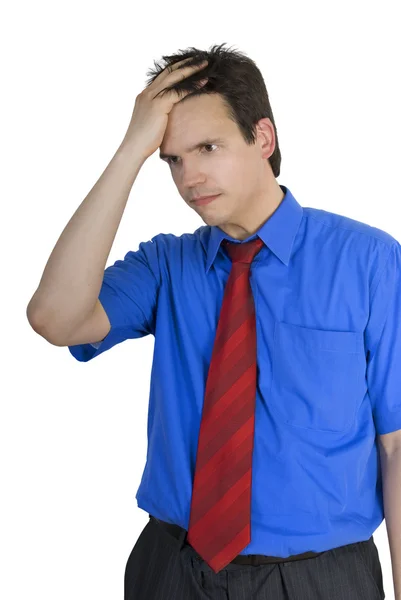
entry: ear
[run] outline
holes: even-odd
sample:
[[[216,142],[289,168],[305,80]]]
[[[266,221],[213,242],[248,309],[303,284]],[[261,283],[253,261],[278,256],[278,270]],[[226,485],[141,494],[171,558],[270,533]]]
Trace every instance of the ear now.
[[[256,126],[257,139],[259,143],[262,154],[262,159],[267,159],[273,154],[275,147],[276,140],[275,135],[274,127],[270,119],[266,117],[259,120]]]

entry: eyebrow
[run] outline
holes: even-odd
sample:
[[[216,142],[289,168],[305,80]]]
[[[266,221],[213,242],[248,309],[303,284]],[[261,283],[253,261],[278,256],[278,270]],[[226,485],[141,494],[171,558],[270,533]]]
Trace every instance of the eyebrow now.
[[[224,140],[221,138],[208,138],[186,149],[186,152],[191,152],[205,145],[215,143],[222,143]],[[178,155],[175,155],[160,153],[159,156],[160,159],[171,158],[171,157],[175,157]]]

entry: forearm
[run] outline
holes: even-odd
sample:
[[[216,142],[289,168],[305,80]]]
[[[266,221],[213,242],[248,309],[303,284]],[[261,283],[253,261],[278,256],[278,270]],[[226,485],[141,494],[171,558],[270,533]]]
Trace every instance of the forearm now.
[[[385,519],[391,557],[393,580],[394,584],[395,600],[401,600],[401,447],[398,451],[394,451],[391,455],[387,455],[381,451],[381,462],[383,489],[383,496]]]
[[[27,313],[28,319],[33,328],[49,339],[57,340],[71,330],[93,310],[101,287],[105,266],[133,184],[145,159],[138,150],[123,143],[119,148],[97,182],[73,215],[60,236],[48,260],[38,287],[28,306]]]

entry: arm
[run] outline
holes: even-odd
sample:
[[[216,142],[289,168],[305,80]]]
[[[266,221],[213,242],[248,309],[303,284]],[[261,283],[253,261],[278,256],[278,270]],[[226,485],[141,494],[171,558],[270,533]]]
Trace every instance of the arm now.
[[[67,224],[50,256],[39,285],[27,308],[27,316],[32,328],[57,346],[57,340],[65,340],[70,331],[74,331],[93,313],[102,285],[106,262],[132,186],[143,163],[162,144],[168,123],[168,116],[175,104],[182,100],[182,93],[173,92],[172,85],[204,68],[208,61],[197,64],[183,64],[189,59],[184,59],[163,70],[136,98],[135,105],[129,126],[122,143],[98,181]],[[162,93],[170,87],[169,94]],[[186,96],[192,90],[184,90]]]
[[[369,318],[365,331],[365,338],[367,354],[367,365],[366,376],[380,455],[383,495],[383,508],[390,548],[396,600],[401,600],[401,397],[400,393],[401,383],[401,244],[396,241],[391,244],[389,253],[377,253],[371,264],[371,291],[369,303]]]
[[[389,453],[385,452],[380,444],[380,459],[382,472],[383,492],[384,509],[386,526],[390,549],[394,587],[395,600],[401,600],[401,447]]]
[[[35,331],[53,343],[57,344],[57,340],[65,338],[68,333],[76,329],[94,309],[101,287],[106,262],[126,205],[131,188],[141,167],[146,159],[134,145],[123,142],[99,179],[70,220],[60,236],[49,258],[38,287],[28,305],[27,314],[29,322]]]

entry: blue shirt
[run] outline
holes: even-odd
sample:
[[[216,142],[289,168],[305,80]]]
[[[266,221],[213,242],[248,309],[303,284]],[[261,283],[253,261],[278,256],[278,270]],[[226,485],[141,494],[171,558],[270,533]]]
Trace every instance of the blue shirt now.
[[[401,246],[390,234],[364,223],[322,209],[302,207],[286,186],[280,186],[285,196],[276,210],[249,240],[257,236],[265,243],[250,267],[250,281],[255,303],[257,335],[257,382],[251,506],[251,541],[240,554],[260,554],[283,557],[310,551],[319,552],[370,538],[384,519],[382,483],[376,434],[385,434],[401,428]],[[156,235],[106,268],[99,298],[111,322],[111,331],[96,348],[91,343],[68,347],[75,359],[85,363],[125,340],[152,334],[155,338],[148,415],[148,446],[146,463],[136,497],[138,507],[160,519],[188,528],[194,471],[205,388],[225,285],[231,269],[231,260],[220,243],[224,238],[241,244],[216,226],[204,226],[192,233]]]

